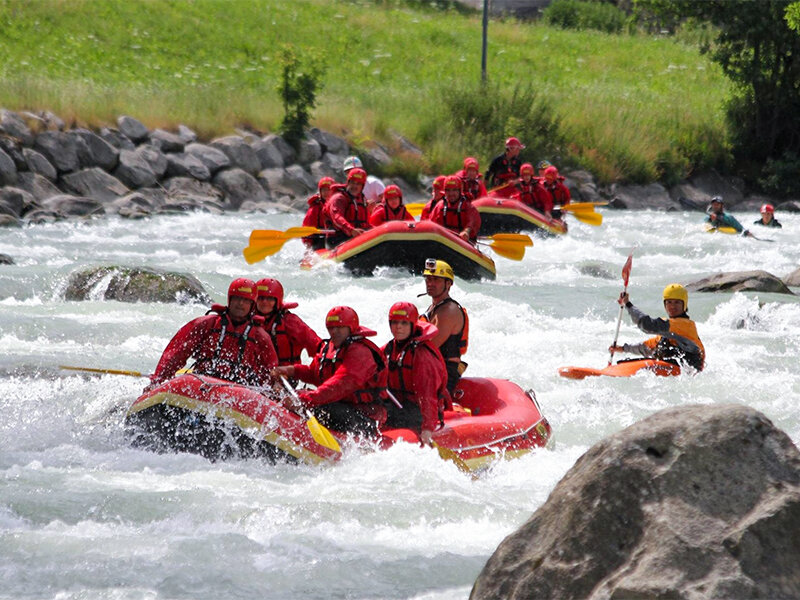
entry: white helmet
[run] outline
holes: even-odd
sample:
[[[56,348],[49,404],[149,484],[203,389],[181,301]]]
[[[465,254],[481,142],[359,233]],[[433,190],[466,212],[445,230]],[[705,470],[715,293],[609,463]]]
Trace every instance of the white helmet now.
[[[356,156],[348,156],[344,161],[343,166],[343,170],[345,173],[350,170],[354,168],[363,168],[362,161]]]

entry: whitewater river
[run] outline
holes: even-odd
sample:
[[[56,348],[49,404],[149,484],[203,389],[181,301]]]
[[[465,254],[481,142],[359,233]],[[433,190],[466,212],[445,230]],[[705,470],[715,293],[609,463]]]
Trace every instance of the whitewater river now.
[[[325,312],[336,304],[356,307],[363,323],[377,330],[379,344],[389,339],[386,311],[395,300],[415,300],[420,309],[426,306],[423,281],[393,270],[357,280],[339,267],[299,271],[302,246],[295,240],[262,263],[248,267],[240,253],[252,228],[282,229],[299,223],[299,215],[171,216],[136,222],[115,219],[0,229],[0,253],[10,254],[17,264],[0,268],[0,598],[119,599],[466,599],[478,573],[501,540],[528,519],[578,457],[595,442],[662,408],[699,403],[746,403],[763,412],[796,441],[800,441],[800,376],[800,298],[773,294],[691,294],[689,308],[708,352],[707,370],[696,377],[565,380],[556,375],[560,365],[605,366],[616,323],[621,266],[636,245],[629,291],[634,302],[648,313],[662,316],[661,291],[668,282],[686,283],[720,271],[763,269],[782,277],[800,266],[800,216],[780,215],[784,230],[757,230],[776,243],[701,233],[699,213],[633,213],[606,211],[602,228],[571,221],[571,232],[563,239],[537,241],[520,263],[497,257],[497,281],[456,284],[451,294],[469,309],[471,324],[468,375],[507,378],[535,391],[555,431],[556,447],[500,464],[475,481],[429,450],[405,445],[381,453],[349,455],[333,467],[273,466],[256,460],[213,463],[192,455],[157,455],[128,447],[121,433],[122,410],[139,394],[145,380],[120,376],[89,376],[58,370],[61,364],[152,372],[167,341],[182,324],[204,312],[205,306],[62,300],[68,274],[84,266],[112,264],[157,267],[195,274],[216,301],[223,301],[228,283],[237,276],[280,278],[301,316],[322,335]],[[644,339],[625,316],[620,334],[621,343]],[[739,215],[746,224],[757,216]]]

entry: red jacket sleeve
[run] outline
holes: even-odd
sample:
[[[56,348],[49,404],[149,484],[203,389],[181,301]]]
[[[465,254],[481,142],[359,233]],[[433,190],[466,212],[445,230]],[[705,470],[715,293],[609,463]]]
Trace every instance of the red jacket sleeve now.
[[[330,220],[333,226],[345,234],[350,236],[354,228],[352,224],[345,218],[347,205],[347,198],[340,192],[331,196],[326,203],[324,211]]]
[[[287,313],[284,318],[284,322],[288,335],[305,350],[310,357],[314,357],[321,343],[321,338],[298,316],[292,313]]]
[[[352,343],[340,357],[341,362],[333,375],[325,381],[320,383],[317,389],[303,393],[303,399],[309,406],[317,406],[347,399],[356,391],[365,388],[369,379],[377,372],[377,366],[370,350],[360,343]],[[314,383],[303,378],[296,367],[295,373],[298,378],[309,383]]]
[[[481,224],[481,219],[480,214],[470,201],[466,207],[466,219],[467,225],[470,229],[470,238],[474,240],[478,237]]]
[[[276,351],[269,335],[263,327],[258,327],[252,329],[249,335],[256,341],[256,353],[252,361],[248,366],[256,375],[257,384],[262,386],[270,384],[273,381],[269,371],[274,367],[278,365],[278,359]]]
[[[369,224],[374,227],[383,224],[386,220],[385,208],[381,205],[376,208],[372,213],[369,218]]]
[[[196,318],[180,328],[167,345],[151,378],[152,384],[159,384],[173,377],[178,370],[184,366],[193,353],[200,345],[212,327],[217,315],[207,315]]]

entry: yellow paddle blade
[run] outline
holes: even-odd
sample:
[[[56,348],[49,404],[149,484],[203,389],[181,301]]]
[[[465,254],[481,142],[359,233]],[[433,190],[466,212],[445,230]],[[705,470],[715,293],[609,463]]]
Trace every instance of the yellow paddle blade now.
[[[276,254],[283,246],[287,240],[281,240],[283,241],[278,241],[259,243],[244,248],[243,255],[248,264],[253,264],[262,260],[269,256]]]
[[[323,426],[309,411],[308,411],[306,424],[313,438],[318,444],[337,452],[341,452],[341,448],[338,442],[328,429]]]
[[[494,242],[489,245],[495,253],[511,260],[521,261],[523,259],[526,247],[516,243]]]
[[[261,241],[272,240],[285,240],[310,236],[323,231],[315,227],[306,226],[300,227],[293,227],[284,231],[278,230],[252,230],[250,237],[250,242],[257,240]]]
[[[572,202],[568,204],[561,207],[561,211],[578,212],[594,212],[596,206],[605,206],[609,203],[606,201],[602,201],[600,202]]]
[[[96,373],[105,374],[122,375],[136,377],[147,377],[149,376],[137,371],[132,371],[109,369],[94,368],[60,365],[59,369]]]
[[[578,220],[593,226],[598,226],[602,225],[603,219],[603,215],[599,213],[593,212],[575,212],[571,214]]]
[[[526,234],[512,233],[498,233],[486,238],[496,242],[514,243],[527,247],[533,246],[533,242],[530,236]]]
[[[407,211],[414,217],[419,217],[421,214],[425,206],[425,203],[410,203],[405,205]]]

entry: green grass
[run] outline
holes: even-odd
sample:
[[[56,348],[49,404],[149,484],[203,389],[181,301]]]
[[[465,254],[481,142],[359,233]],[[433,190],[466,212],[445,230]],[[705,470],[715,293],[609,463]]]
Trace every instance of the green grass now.
[[[363,144],[374,138],[391,146],[394,131],[416,142],[439,116],[441,93],[480,78],[481,15],[434,9],[402,1],[366,2],[305,0],[0,0],[0,106],[16,110],[50,109],[64,119],[91,126],[112,123],[119,114],[132,114],[151,127],[173,127],[183,122],[205,136],[226,134],[242,124],[260,131],[274,131],[283,113],[275,89],[278,72],[277,53],[282,44],[292,43],[301,54],[317,53],[327,66],[313,124]],[[731,88],[718,69],[693,47],[666,39],[568,31],[509,20],[490,22],[488,69],[490,81],[510,90],[519,81],[530,82],[559,118],[567,143],[556,159],[592,170],[602,182],[666,179],[696,167],[723,163],[727,154],[722,105]],[[451,169],[476,148],[454,147],[434,150],[419,167],[435,171]],[[486,165],[490,152],[484,149],[477,157]]]

